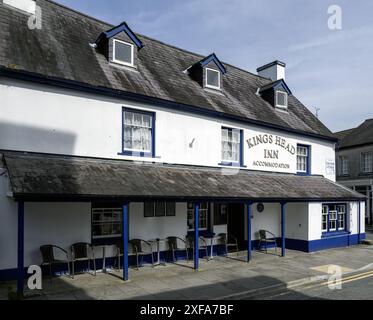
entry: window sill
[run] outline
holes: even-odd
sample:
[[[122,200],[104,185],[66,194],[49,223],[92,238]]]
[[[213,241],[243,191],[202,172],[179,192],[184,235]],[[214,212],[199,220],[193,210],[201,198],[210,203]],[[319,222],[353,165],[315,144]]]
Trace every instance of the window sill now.
[[[343,230],[339,230],[341,231],[335,231],[323,232],[321,236],[321,238],[326,238],[338,236],[351,234],[351,232]]]
[[[298,172],[295,174],[302,176],[308,176],[311,174],[308,172]]]
[[[223,162],[218,163],[218,165],[223,166],[227,166],[241,168],[246,168],[246,166],[239,164],[241,163],[231,162],[227,162],[221,161]]]
[[[127,151],[123,151],[116,154],[118,155],[125,156],[142,157],[153,158],[157,158],[151,153],[143,152]]]

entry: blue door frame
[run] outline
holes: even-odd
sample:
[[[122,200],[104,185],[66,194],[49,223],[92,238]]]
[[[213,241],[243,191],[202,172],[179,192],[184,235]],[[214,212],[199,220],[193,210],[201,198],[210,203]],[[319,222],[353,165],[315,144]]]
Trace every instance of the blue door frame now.
[[[285,208],[286,202],[281,202],[281,254],[283,258],[285,255]]]
[[[248,241],[247,248],[247,262],[249,262],[251,261],[252,253],[252,249],[251,230],[251,220],[252,202],[247,202],[247,237]]]
[[[24,202],[20,201],[19,203],[18,201],[18,234],[17,245],[18,249],[17,254],[17,293],[19,296],[23,296],[24,290]]]
[[[199,213],[200,203],[198,202],[196,203],[195,203],[194,222],[194,265],[194,269],[197,270],[198,270],[199,266]]]
[[[123,238],[123,280],[126,281],[128,280],[128,267],[129,269],[128,260],[128,237],[129,239],[128,230],[128,203],[124,203],[123,206],[122,211],[123,217],[122,226],[123,232],[122,230]],[[117,258],[120,259],[120,256]]]

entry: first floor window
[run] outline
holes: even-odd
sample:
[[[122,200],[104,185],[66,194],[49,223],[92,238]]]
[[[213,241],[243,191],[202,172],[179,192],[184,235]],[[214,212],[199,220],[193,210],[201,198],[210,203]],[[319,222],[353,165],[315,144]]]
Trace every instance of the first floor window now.
[[[322,206],[322,231],[324,232],[328,232],[341,231],[346,230],[346,204],[327,204]]]
[[[372,172],[372,153],[370,152],[365,152],[361,153],[361,172],[364,173],[368,173]]]
[[[175,202],[145,202],[144,205],[144,217],[156,217],[171,216],[175,216],[176,212],[175,206]]]
[[[227,223],[228,208],[227,204],[219,204],[215,203],[214,206],[214,225],[226,225]]]
[[[122,234],[122,207],[92,207],[92,239],[96,239],[116,237],[120,237]]]
[[[342,156],[340,156],[339,159],[339,174],[342,175],[347,175],[348,173],[348,159],[346,157]]]
[[[130,152],[142,154],[152,154],[154,129],[154,114],[140,111],[138,112],[133,110],[125,109],[123,111],[123,152]]]
[[[199,212],[199,230],[206,230],[208,225],[208,202],[202,202],[200,203]],[[194,230],[194,224],[195,204],[193,203],[188,203],[187,206],[187,225],[188,231]]]
[[[297,172],[302,173],[308,173],[309,171],[309,148],[308,146],[298,145],[297,148]]]
[[[221,145],[222,155],[221,153],[222,162],[235,163],[240,164],[241,142],[241,130],[237,129],[225,128],[221,128],[221,139],[222,147]]]

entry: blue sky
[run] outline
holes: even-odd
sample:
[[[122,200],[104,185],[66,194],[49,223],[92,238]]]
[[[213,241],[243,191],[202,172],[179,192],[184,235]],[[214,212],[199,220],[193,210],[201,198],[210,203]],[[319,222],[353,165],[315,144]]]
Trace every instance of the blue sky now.
[[[60,3],[115,25],[125,20],[134,31],[194,52],[206,55],[214,51],[221,60],[255,73],[257,67],[277,59],[287,63],[286,80],[292,91],[311,111],[315,113],[315,107],[320,108],[319,117],[333,132],[357,126],[365,119],[373,117],[373,20],[371,16],[373,9],[373,1],[369,0],[352,1],[324,0],[320,1],[302,0],[173,0],[56,0]],[[342,30],[329,30],[328,25],[328,6],[338,4],[342,9]]]

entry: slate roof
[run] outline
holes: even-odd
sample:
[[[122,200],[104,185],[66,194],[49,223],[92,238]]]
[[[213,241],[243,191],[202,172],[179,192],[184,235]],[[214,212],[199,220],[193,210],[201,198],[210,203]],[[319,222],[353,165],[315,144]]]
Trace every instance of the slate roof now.
[[[342,131],[335,133],[335,136],[340,139],[339,149],[347,148],[364,145],[373,144],[373,118],[365,120],[362,124],[355,128]]]
[[[70,199],[83,200],[106,199],[162,199],[166,198],[183,200],[190,199],[218,199],[241,200],[248,199],[265,201],[294,200],[314,201],[332,200],[330,201],[364,199],[364,196],[321,176],[299,176],[290,174],[264,173],[243,170],[190,166],[141,163],[119,160],[110,160],[16,152],[3,152],[3,160],[9,174],[12,189],[15,199],[63,200]]]
[[[29,30],[27,23],[28,16],[10,8],[0,3],[0,72],[10,69],[25,71],[55,79],[62,79],[87,84],[99,88],[107,88],[182,104],[229,115],[233,115],[262,123],[267,123],[283,128],[292,129],[314,135],[333,138],[332,133],[294,96],[289,96],[288,112],[279,112],[257,94],[257,89],[271,82],[271,81],[223,62],[227,72],[223,78],[223,94],[215,94],[204,89],[183,71],[205,57],[183,50],[139,34],[136,34],[145,46],[138,53],[138,72],[132,72],[109,64],[105,57],[88,44],[94,42],[101,33],[114,27],[113,26],[60,5],[48,0],[35,0],[42,10],[42,30]]]

